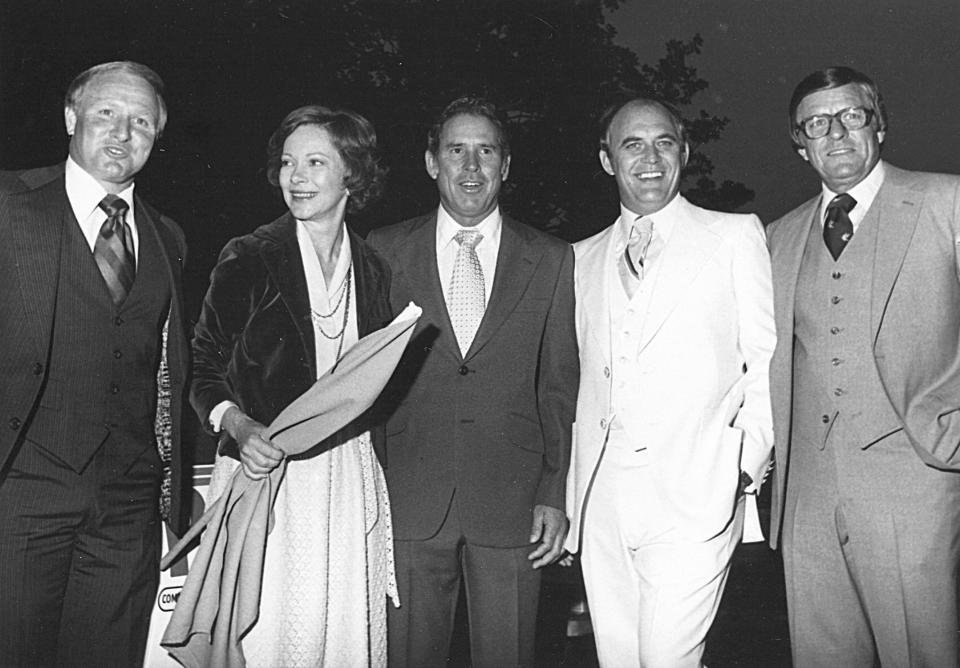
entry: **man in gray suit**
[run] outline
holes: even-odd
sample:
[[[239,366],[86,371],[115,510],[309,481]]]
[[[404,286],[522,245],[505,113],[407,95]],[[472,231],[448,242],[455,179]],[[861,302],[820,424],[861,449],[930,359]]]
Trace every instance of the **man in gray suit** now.
[[[822,192],[770,226],[768,236],[772,257],[778,345],[771,364],[771,390],[775,429],[776,459],[771,546],[782,540],[793,657],[795,666],[872,666],[878,657],[883,666],[958,666],[957,562],[960,549],[960,317],[960,177],[905,171],[879,160],[887,126],[884,106],[876,84],[863,74],[846,67],[833,67],[810,74],[796,87],[789,107],[791,134],[797,152],[821,176]]]

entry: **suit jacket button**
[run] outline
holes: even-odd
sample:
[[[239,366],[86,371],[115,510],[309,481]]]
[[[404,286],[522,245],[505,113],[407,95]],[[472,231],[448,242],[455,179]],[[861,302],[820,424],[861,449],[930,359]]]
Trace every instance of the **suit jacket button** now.
[[[604,367],[603,373],[605,378],[609,378],[610,376],[610,368],[608,367]]]
[[[18,417],[14,417],[9,420],[9,425],[10,429],[16,431],[21,427],[21,421]]]
[[[469,372],[469,368],[465,365],[461,365],[458,369],[458,373],[461,375],[467,375]]]
[[[40,362],[35,362],[32,369],[33,374],[38,376],[42,374],[43,372],[43,366]]]
[[[600,423],[600,425],[601,429],[605,429],[607,424],[607,422],[605,418],[601,418]]]
[[[821,421],[825,424],[829,423],[830,419],[828,415],[822,415],[821,417]]]

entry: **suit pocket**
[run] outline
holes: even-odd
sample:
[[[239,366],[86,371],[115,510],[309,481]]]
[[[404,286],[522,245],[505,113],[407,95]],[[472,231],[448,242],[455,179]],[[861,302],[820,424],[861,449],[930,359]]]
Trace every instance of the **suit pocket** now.
[[[539,421],[517,413],[507,413],[503,433],[507,442],[521,449],[542,454],[544,449],[542,432]]]

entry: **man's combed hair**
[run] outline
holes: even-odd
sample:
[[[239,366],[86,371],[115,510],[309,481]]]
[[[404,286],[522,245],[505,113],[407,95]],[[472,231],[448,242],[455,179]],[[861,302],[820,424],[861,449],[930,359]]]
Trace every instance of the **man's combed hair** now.
[[[344,109],[332,109],[319,105],[307,105],[291,111],[284,119],[268,141],[267,179],[273,186],[279,186],[279,174],[284,142],[299,127],[309,125],[321,127],[326,130],[344,162],[347,174],[343,182],[350,194],[346,209],[352,213],[358,212],[379,197],[382,193],[386,170],[379,163],[376,132],[373,126],[366,118],[355,112]]]
[[[607,107],[601,115],[599,123],[599,149],[609,154],[608,135],[614,118],[620,110],[631,104],[637,104],[643,106],[658,106],[664,109],[670,117],[677,132],[682,146],[688,145],[688,132],[680,111],[671,103],[654,95],[638,95],[633,97],[622,98]]]
[[[803,99],[809,95],[818,91],[834,89],[849,84],[856,84],[864,90],[870,100],[878,122],[878,131],[885,132],[887,128],[887,113],[882,96],[876,83],[866,75],[852,68],[844,66],[833,66],[813,72],[803,79],[795,88],[790,100],[788,114],[790,136],[795,149],[802,148],[798,135],[796,113]]]
[[[445,123],[452,118],[459,115],[471,115],[486,118],[493,124],[497,131],[499,139],[499,146],[504,159],[510,155],[509,139],[505,124],[497,107],[489,100],[481,97],[465,96],[453,101],[445,107],[435,120],[428,133],[427,142],[427,149],[431,154],[436,155],[439,148],[440,134]]]
[[[158,120],[157,136],[161,134],[166,124],[167,118],[167,110],[163,95],[164,91],[164,84],[160,76],[153,70],[147,66],[133,61],[115,61],[96,65],[77,75],[69,85],[65,95],[65,107],[76,111],[88,83],[96,77],[102,75],[117,72],[139,77],[148,83],[153,89],[157,99],[160,116]]]

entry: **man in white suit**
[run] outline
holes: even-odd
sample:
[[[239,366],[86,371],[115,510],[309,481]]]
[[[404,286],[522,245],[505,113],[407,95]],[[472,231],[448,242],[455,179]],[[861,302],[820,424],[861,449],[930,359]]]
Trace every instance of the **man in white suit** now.
[[[582,552],[582,567],[601,666],[700,666],[705,637],[717,610],[732,555],[743,529],[744,492],[754,493],[767,467],[772,444],[768,369],[775,342],[770,264],[762,227],[756,216],[719,213],[698,208],[677,193],[689,150],[681,117],[673,108],[656,99],[638,98],[610,110],[603,119],[599,157],[604,170],[617,180],[622,216],[604,231],[575,245],[576,315],[581,371],[573,449],[567,488],[567,507],[572,519],[566,549]]]

